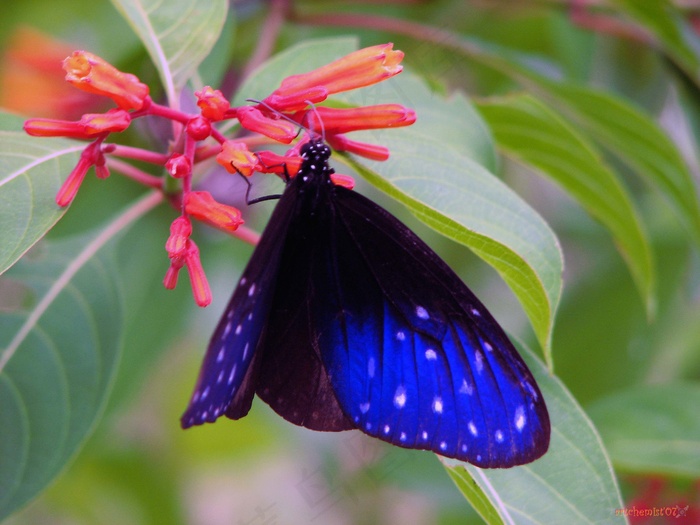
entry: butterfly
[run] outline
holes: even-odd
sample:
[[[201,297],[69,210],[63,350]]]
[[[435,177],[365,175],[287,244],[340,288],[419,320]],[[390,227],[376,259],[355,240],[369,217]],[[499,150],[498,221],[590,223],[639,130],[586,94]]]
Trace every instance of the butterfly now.
[[[184,428],[214,421],[223,415],[235,420],[248,414],[255,394],[291,423],[319,431],[340,431],[354,429],[399,447],[428,450],[482,467],[504,468],[531,462],[544,454],[549,447],[550,423],[545,401],[533,377],[504,332],[484,306],[438,255],[396,218],[368,198],[331,181],[330,148],[319,138],[312,138],[300,148],[301,168],[288,183],[210,341],[191,401],[180,421]]]

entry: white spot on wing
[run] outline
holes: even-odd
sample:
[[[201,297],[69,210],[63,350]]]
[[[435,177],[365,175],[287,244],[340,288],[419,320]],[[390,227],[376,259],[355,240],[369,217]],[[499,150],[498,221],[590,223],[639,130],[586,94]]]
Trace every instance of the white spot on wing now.
[[[516,429],[521,433],[527,421],[523,405],[517,407],[515,411],[514,422]]]
[[[416,314],[418,318],[425,320],[429,319],[430,316],[425,308],[421,306],[417,306],[416,309]]]
[[[435,360],[437,359],[437,355],[435,351],[431,348],[428,348],[425,352],[425,356],[427,360]]]
[[[495,438],[498,443],[502,443],[504,439],[504,437],[503,433],[499,428],[495,433]]]
[[[369,410],[370,408],[370,404],[368,401],[367,403],[363,403],[359,405],[359,408],[362,414],[366,414]]]
[[[390,430],[390,426],[389,425],[385,425],[383,429],[385,434],[389,434]]]
[[[407,436],[405,432],[401,432],[400,437],[401,438],[399,438],[401,442],[405,442],[407,438]]]
[[[252,283],[248,291],[248,296],[251,297],[255,292],[256,287],[255,283]]]
[[[484,341],[483,344],[484,349],[488,352],[492,352],[493,350],[493,349],[492,345],[488,342]]]
[[[423,431],[421,436],[423,440],[428,440],[428,433],[427,431]]]
[[[394,403],[395,407],[400,409],[404,407],[406,403],[406,391],[403,385],[399,385],[396,390],[394,397]]]
[[[231,370],[230,374],[228,378],[228,383],[230,386],[233,382],[235,376],[237,364],[234,364]]]
[[[219,363],[223,361],[224,355],[224,348],[222,347],[218,353],[217,356],[216,362]]]
[[[471,421],[468,423],[468,427],[471,434],[475,437],[479,436],[478,435],[478,430],[476,426],[473,421]]]
[[[208,395],[210,391],[210,387],[208,386],[207,386],[202,393],[201,397],[201,401],[204,401]]]
[[[226,336],[230,333],[231,327],[231,322],[229,321],[226,325],[223,332],[222,337],[223,338],[228,337]]]
[[[470,397],[473,393],[474,391],[473,385],[472,385],[468,382],[466,378],[463,381],[461,386],[459,390],[460,393],[469,395]]]
[[[480,374],[483,372],[484,366],[484,359],[483,355],[478,349],[475,353],[475,362],[477,373]]]
[[[396,339],[399,341],[404,341],[406,337],[405,333],[401,330],[396,333]]]
[[[432,408],[433,412],[438,413],[436,414],[441,414],[443,410],[443,402],[441,398],[442,397],[436,396],[433,400]]]
[[[439,447],[441,451],[445,451],[447,448],[447,443],[445,441],[441,441]]]
[[[241,333],[242,329],[242,325],[240,324],[238,324],[235,330],[235,334],[238,335]]]

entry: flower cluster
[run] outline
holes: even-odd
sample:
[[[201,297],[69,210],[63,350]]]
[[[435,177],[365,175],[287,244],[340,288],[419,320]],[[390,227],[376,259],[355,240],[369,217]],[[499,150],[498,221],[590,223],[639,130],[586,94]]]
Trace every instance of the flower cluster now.
[[[301,164],[298,143],[283,156],[267,150],[250,151],[251,144],[274,143],[291,144],[299,134],[299,126],[323,132],[328,143],[335,149],[377,160],[388,159],[388,150],[382,146],[359,142],[348,138],[345,134],[357,130],[407,126],[416,121],[414,111],[398,104],[388,104],[350,108],[316,107],[331,95],[377,83],[400,73],[403,54],[389,43],[365,48],[310,72],[288,77],[265,100],[234,108],[220,91],[207,86],[195,93],[199,114],[190,114],[158,104],[149,97],[149,88],[133,75],[122,72],[99,57],[84,51],[73,52],[63,63],[67,81],[82,91],[111,98],[117,107],[100,114],[86,114],[78,121],[36,118],[25,121],[24,129],[29,135],[45,137],[61,136],[90,141],[56,196],[58,206],[68,206],[75,197],[88,170],[94,166],[97,177],[108,178],[110,157],[120,156],[164,166],[165,177],[157,178],[135,169],[123,172],[143,183],[169,193],[169,200],[177,207],[180,214],[171,224],[169,236],[165,247],[171,263],[164,280],[165,288],[174,289],[181,268],[186,266],[197,305],[206,306],[211,302],[211,292],[199,258],[199,250],[192,238],[192,218],[230,233],[235,232],[244,223],[239,209],[218,202],[207,192],[192,189],[192,174],[196,164],[212,156],[230,173],[248,176],[255,172],[270,173],[293,178]],[[105,142],[110,134],[126,130],[134,119],[148,115],[157,116],[175,121],[181,130],[181,136],[174,140],[171,151],[166,155]],[[217,122],[236,118],[241,128],[251,133],[239,139],[228,139],[214,126]],[[335,174],[333,180],[335,184],[352,187],[351,177]],[[172,193],[173,181],[178,191]]]

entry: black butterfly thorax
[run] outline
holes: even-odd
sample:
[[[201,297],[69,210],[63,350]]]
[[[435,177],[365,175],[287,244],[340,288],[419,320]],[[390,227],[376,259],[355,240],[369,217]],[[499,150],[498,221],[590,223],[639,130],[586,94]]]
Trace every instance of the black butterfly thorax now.
[[[331,181],[331,175],[336,172],[329,164],[331,150],[325,143],[318,141],[311,141],[302,146],[300,153],[303,161],[296,175],[288,181],[286,192],[293,193],[296,199],[297,215],[316,219],[318,214],[328,210],[328,204],[333,199],[333,195],[336,190],[335,184]]]

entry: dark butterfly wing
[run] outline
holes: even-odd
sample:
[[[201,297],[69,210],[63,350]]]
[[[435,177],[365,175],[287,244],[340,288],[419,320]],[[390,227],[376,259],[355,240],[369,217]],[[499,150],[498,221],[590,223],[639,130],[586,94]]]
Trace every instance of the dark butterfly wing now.
[[[310,307],[317,339],[313,341],[322,358],[341,408],[354,425],[365,433],[401,447],[425,449],[484,467],[508,467],[529,462],[541,456],[549,447],[550,423],[544,401],[533,377],[503,331],[482,304],[441,259],[410,230],[378,205],[354,192],[338,187],[332,200],[325,237],[326,247],[318,247],[311,283],[313,302]]]
[[[264,232],[210,341],[190,404],[181,418],[182,428],[214,421],[223,414],[232,419],[238,419],[248,414],[255,391],[256,378],[260,368],[260,356],[256,349],[268,316],[277,279],[282,251],[281,239],[285,238],[296,198],[295,193],[287,192],[278,203]]]

